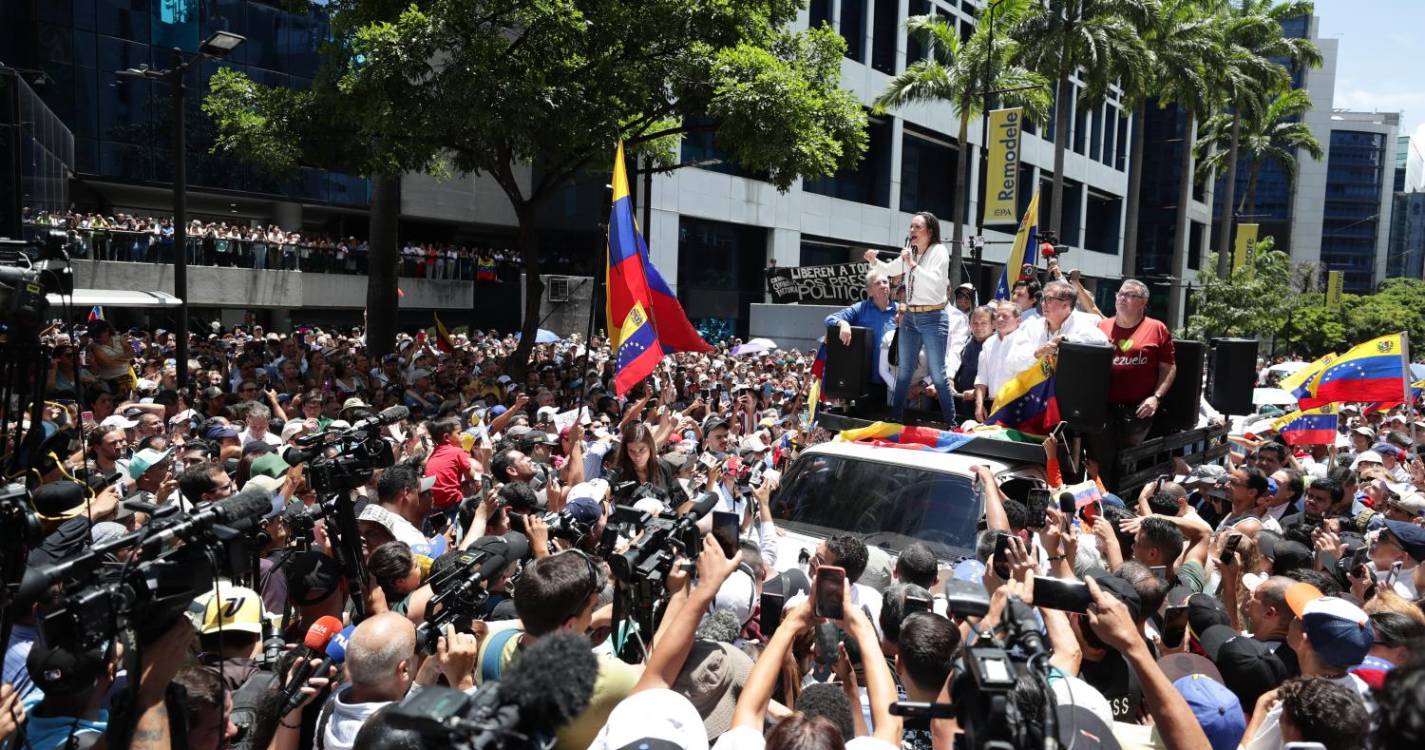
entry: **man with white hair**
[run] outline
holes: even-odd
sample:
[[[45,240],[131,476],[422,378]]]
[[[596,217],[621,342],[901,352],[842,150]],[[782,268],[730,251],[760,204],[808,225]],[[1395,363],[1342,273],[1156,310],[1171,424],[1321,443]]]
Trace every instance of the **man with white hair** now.
[[[838,342],[842,346],[849,346],[851,339],[851,327],[857,326],[869,329],[870,339],[867,366],[870,372],[871,401],[878,405],[887,404],[889,384],[884,381],[880,369],[875,366],[876,354],[886,333],[894,329],[897,309],[896,303],[891,299],[889,278],[882,272],[873,268],[866,276],[868,298],[827,316],[824,322],[827,327],[835,325],[839,328]],[[831,342],[830,346],[836,346],[837,342]]]
[[[1078,294],[1074,286],[1066,281],[1050,281],[1043,289],[1042,314],[1021,324],[1009,343],[1006,365],[1013,375],[1026,370],[1042,357],[1057,354],[1058,345],[1063,342],[1086,344],[1110,345],[1110,341],[1099,327],[1099,316],[1075,310]]]
[[[1012,337],[1019,327],[1021,311],[1016,304],[1008,300],[999,300],[991,304],[995,331],[982,345],[979,355],[978,367],[974,382],[975,394],[975,419],[983,423],[988,415],[992,412],[992,401],[999,390],[1014,374],[1007,365],[1007,355]]]
[[[263,442],[276,449],[282,445],[281,438],[269,431],[271,411],[267,406],[259,403],[252,403],[247,407],[244,418],[246,427],[238,436],[244,448],[250,443]]]

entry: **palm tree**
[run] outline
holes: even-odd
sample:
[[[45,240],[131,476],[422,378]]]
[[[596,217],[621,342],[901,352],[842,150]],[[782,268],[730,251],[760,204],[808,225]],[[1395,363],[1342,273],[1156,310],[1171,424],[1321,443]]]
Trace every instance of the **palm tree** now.
[[[1137,229],[1141,192],[1144,127],[1147,116],[1147,101],[1161,94],[1162,77],[1158,73],[1163,70],[1178,71],[1188,79],[1183,85],[1206,85],[1205,78],[1199,73],[1203,61],[1214,57],[1218,39],[1209,20],[1190,3],[1178,1],[1158,5],[1153,8],[1150,20],[1141,33],[1151,55],[1151,65],[1145,73],[1121,79],[1126,104],[1132,107],[1133,119],[1131,132],[1122,271],[1124,277],[1136,276]]]
[[[1044,77],[1011,63],[1016,43],[1001,34],[990,43],[989,25],[978,26],[970,38],[962,43],[959,34],[939,15],[914,16],[907,20],[907,32],[921,38],[930,51],[927,57],[912,64],[892,79],[873,104],[878,112],[916,102],[943,101],[950,103],[958,118],[959,157],[956,170],[953,215],[952,255],[949,279],[956,284],[962,276],[965,202],[971,151],[968,140],[969,121],[981,113],[986,90],[1002,92],[998,99],[1004,106],[1023,106],[1025,119],[1039,124],[1045,120],[1050,105],[1049,84]],[[1028,0],[1000,0],[995,12],[998,18],[1016,21],[1028,6]],[[990,81],[986,85],[987,67]]]
[[[1224,211],[1217,243],[1219,275],[1225,275],[1228,269],[1235,217],[1230,207],[1234,204],[1241,130],[1244,118],[1262,117],[1266,104],[1279,88],[1290,85],[1290,71],[1276,60],[1285,59],[1292,68],[1303,66],[1317,67],[1323,62],[1320,51],[1310,39],[1284,36],[1282,25],[1283,21],[1313,14],[1314,4],[1308,0],[1217,0],[1216,10],[1223,23],[1224,42],[1234,51],[1229,56],[1239,73],[1235,78],[1242,85],[1226,92],[1227,100],[1233,103],[1231,115],[1231,133],[1226,146],[1230,156],[1224,165],[1226,172],[1223,199]]]
[[[1234,208],[1224,203],[1226,213],[1255,214],[1256,189],[1262,163],[1267,159],[1276,161],[1290,184],[1294,182],[1298,163],[1297,151],[1303,151],[1318,161],[1326,155],[1323,145],[1300,118],[1312,106],[1308,92],[1300,89],[1287,89],[1269,103],[1259,118],[1246,119],[1233,113],[1218,114],[1204,124],[1197,147],[1202,161],[1199,166],[1199,175],[1224,169],[1232,158],[1231,150],[1222,147],[1236,141],[1240,157],[1247,161],[1249,172],[1247,189],[1240,204]]]
[[[1151,57],[1138,31],[1147,24],[1157,0],[1043,0],[1042,4],[1015,26],[1011,35],[1018,43],[1016,60],[1027,68],[1040,73],[1056,82],[1054,138],[1054,160],[1049,227],[1056,235],[1061,231],[1064,178],[1063,174],[1073,88],[1070,77],[1077,73],[1085,86],[1083,97],[1086,103],[1101,100],[1111,84],[1120,78],[1135,77],[1148,66]]]

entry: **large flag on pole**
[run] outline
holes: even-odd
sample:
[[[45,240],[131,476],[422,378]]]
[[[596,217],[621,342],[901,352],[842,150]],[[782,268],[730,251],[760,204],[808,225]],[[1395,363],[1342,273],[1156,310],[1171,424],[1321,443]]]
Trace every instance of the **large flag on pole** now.
[[[1013,285],[1019,279],[1023,264],[1037,264],[1039,239],[1037,230],[1039,193],[1036,189],[1023,216],[995,294],[995,299],[1009,299]]]
[[[653,265],[635,219],[629,193],[622,142],[617,147],[613,175],[613,196],[608,233],[608,258],[606,271],[607,311],[611,348],[615,353],[615,393],[620,395],[649,375],[666,352],[713,350],[696,332],[673,292]]]
[[[1409,380],[1408,357],[1404,332],[1376,338],[1353,347],[1336,359],[1304,384],[1307,395],[1299,399],[1299,408],[1308,409],[1336,402],[1372,402],[1401,400],[1406,397]]]

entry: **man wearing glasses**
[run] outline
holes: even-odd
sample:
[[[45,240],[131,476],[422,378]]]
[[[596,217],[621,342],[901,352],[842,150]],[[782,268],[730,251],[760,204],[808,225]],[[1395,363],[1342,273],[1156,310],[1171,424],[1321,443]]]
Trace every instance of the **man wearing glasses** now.
[[[1175,353],[1172,334],[1164,323],[1146,315],[1149,293],[1147,286],[1139,280],[1129,279],[1123,282],[1115,297],[1115,316],[1099,321],[1098,326],[1113,347],[1108,394],[1109,429],[1090,436],[1090,447],[1101,466],[1109,465],[1120,449],[1142,444],[1150,432],[1164,396],[1171,386],[1176,375]]]
[[[1075,286],[1066,281],[1052,281],[1043,288],[1042,315],[1022,322],[1011,340],[1006,362],[1008,371],[1016,374],[1029,368],[1041,357],[1056,355],[1060,342],[1086,344],[1109,345],[1108,338],[1099,327],[1099,317],[1091,313],[1078,311],[1075,307],[1078,296]]]

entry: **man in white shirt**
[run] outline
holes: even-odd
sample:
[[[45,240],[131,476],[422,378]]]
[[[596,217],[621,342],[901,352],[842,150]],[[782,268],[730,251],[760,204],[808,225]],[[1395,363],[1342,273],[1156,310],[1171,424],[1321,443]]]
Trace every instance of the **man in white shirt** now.
[[[983,423],[992,409],[992,401],[999,390],[1015,373],[1008,370],[1006,359],[1009,349],[1008,345],[1020,324],[1020,312],[1017,305],[1004,299],[993,303],[995,332],[982,346],[975,380],[976,406],[975,420]]]
[[[1074,310],[1078,294],[1073,285],[1062,281],[1052,281],[1044,287],[1041,316],[1023,322],[1009,343],[1007,366],[1015,373],[1025,370],[1041,357],[1057,353],[1058,344],[1062,342],[1110,346],[1109,338],[1097,327],[1100,316]]]

